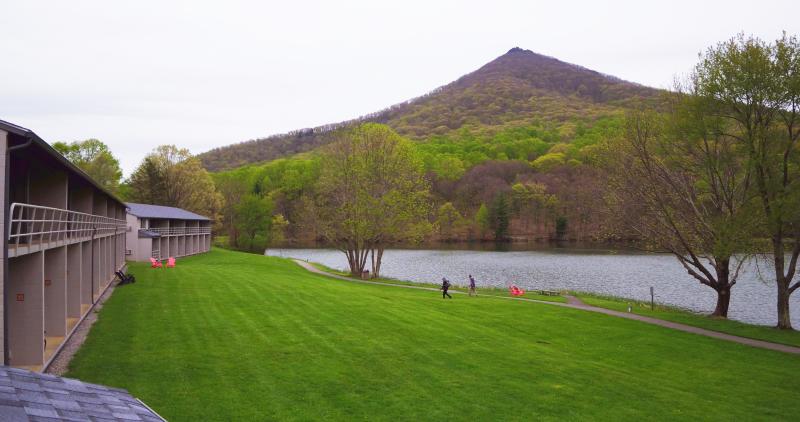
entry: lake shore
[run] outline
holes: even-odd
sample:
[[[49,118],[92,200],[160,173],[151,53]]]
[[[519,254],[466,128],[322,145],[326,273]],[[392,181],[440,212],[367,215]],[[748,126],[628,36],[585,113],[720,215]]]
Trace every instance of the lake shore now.
[[[572,291],[561,291],[558,296],[540,294],[536,291],[525,292],[524,298],[533,300],[564,303],[568,302],[567,298],[571,296],[578,299],[578,303],[619,312],[625,312],[677,323],[699,328],[756,340],[766,341],[774,343],[800,347],[800,332],[780,330],[776,328],[744,323],[694,312],[690,310],[664,304],[644,302],[629,298],[599,295],[588,292]],[[434,283],[421,283],[391,278],[370,278],[369,282],[391,285],[415,286],[433,289],[438,289],[439,285]],[[362,281],[346,272],[334,269],[319,263],[304,261],[311,267],[332,276],[346,278],[356,281]],[[505,289],[490,287],[481,287],[477,293],[481,296],[497,296],[508,297],[510,293]],[[455,286],[450,289],[463,293],[468,293],[468,289],[462,286]]]
[[[474,275],[479,286],[505,289],[513,283],[527,290],[546,290],[590,292],[595,295],[628,298],[636,301],[650,302],[650,287],[654,288],[656,302],[698,313],[712,313],[715,303],[715,292],[689,276],[671,255],[646,253],[624,250],[551,248],[546,249],[519,251],[443,250],[392,249],[386,251],[382,267],[382,277],[422,283],[437,283],[445,276],[456,286],[466,286],[468,274]],[[729,318],[750,324],[769,326],[775,325],[775,287],[762,279],[762,274],[770,272],[763,266],[748,263],[733,291]],[[347,265],[343,253],[329,249],[268,249],[266,254],[303,259],[320,263],[337,270],[344,270]],[[793,320],[800,328],[800,296],[792,298]]]

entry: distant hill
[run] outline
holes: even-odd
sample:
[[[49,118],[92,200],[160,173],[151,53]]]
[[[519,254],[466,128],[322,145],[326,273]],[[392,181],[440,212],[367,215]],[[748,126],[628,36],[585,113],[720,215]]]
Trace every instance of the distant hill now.
[[[512,49],[479,69],[425,95],[371,114],[347,121],[270,136],[214,149],[198,156],[209,171],[225,170],[311,150],[330,141],[332,132],[340,128],[363,122],[374,122],[387,124],[403,135],[416,139],[436,134],[444,134],[463,127],[479,130],[488,130],[529,123],[534,120],[560,122],[576,118],[591,119],[607,115],[644,103],[655,103],[660,91],[529,51],[518,48]]]

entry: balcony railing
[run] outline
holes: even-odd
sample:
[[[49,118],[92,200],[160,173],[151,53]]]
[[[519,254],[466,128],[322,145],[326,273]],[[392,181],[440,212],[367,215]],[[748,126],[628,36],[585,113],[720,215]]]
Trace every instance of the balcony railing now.
[[[211,234],[211,227],[180,227],[160,228],[156,228],[150,227],[152,228],[144,229],[150,232],[158,233],[163,236],[193,235],[206,234]]]
[[[10,255],[15,256],[90,239],[124,233],[126,228],[125,220],[62,209],[21,203],[12,203],[9,210],[9,232],[8,243]]]

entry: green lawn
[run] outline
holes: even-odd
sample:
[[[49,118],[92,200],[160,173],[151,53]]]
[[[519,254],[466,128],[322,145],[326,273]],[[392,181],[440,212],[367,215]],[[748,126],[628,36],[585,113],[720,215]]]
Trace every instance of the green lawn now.
[[[420,283],[390,278],[372,278],[368,281],[379,283],[401,285],[416,286],[439,289],[441,285],[434,283]],[[477,296],[495,296],[510,297],[509,292],[507,289],[481,287],[476,289]],[[523,296],[524,298],[537,300],[566,303],[566,297],[560,296],[542,295],[527,291]],[[338,276],[351,277],[350,273],[337,270],[315,262],[309,263],[318,269]],[[457,291],[467,293],[469,288],[452,285],[449,291]]]
[[[682,309],[656,304],[652,311],[649,303],[627,299],[595,295],[587,293],[576,292],[572,293],[587,304],[614,310],[626,312],[628,304],[632,304],[632,312],[638,314],[731,334],[739,336],[796,346],[800,346],[800,332],[796,331],[779,330],[771,327],[748,324],[736,321],[710,317],[706,315],[694,313]]]
[[[171,421],[224,420],[477,420],[590,419],[733,420],[796,419],[800,411],[800,357],[753,348],[594,313],[535,303],[458,295],[444,301],[436,292],[352,283],[310,274],[288,260],[214,249],[210,254],[179,260],[177,268],[154,270],[138,263],[131,266],[138,283],[117,289],[105,306],[86,343],[72,363],[68,376],[126,388]]]
[[[628,305],[632,305],[632,313],[643,315],[739,336],[796,346],[800,346],[800,332],[781,330],[771,327],[743,323],[739,321],[716,318],[682,309],[661,304],[656,304],[652,310],[649,303],[630,299],[606,296],[583,292],[569,292],[587,304],[608,309],[626,312]],[[415,285],[427,287],[438,288],[439,284],[417,283],[389,278],[371,279],[372,281],[390,284]],[[526,291],[525,298],[545,301],[566,302],[566,298],[562,296],[545,296]],[[479,295],[485,295],[509,297],[507,289],[489,288],[479,288]],[[349,273],[343,272],[318,263],[310,263],[317,268],[333,274],[350,277]],[[466,288],[452,286],[451,290],[466,292]]]

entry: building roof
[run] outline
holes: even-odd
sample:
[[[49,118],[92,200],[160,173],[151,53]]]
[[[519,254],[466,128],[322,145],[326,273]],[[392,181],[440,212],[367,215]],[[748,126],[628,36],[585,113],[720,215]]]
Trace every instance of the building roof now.
[[[191,220],[210,221],[209,218],[193,213],[180,208],[156,205],[133,203],[125,203],[128,208],[128,213],[141,218],[153,218],[174,219]]]
[[[87,383],[74,379],[62,378],[54,375],[38,373],[22,369],[0,366],[0,420],[12,422],[55,420],[85,421],[104,420],[124,420],[154,422],[166,421],[143,403],[124,390]]]
[[[124,203],[113,194],[107,190],[81,169],[75,165],[45,141],[32,131],[28,129],[0,119],[0,130],[8,132],[24,138],[37,145],[46,152],[70,170],[89,183],[107,195],[113,200],[120,204]]]

